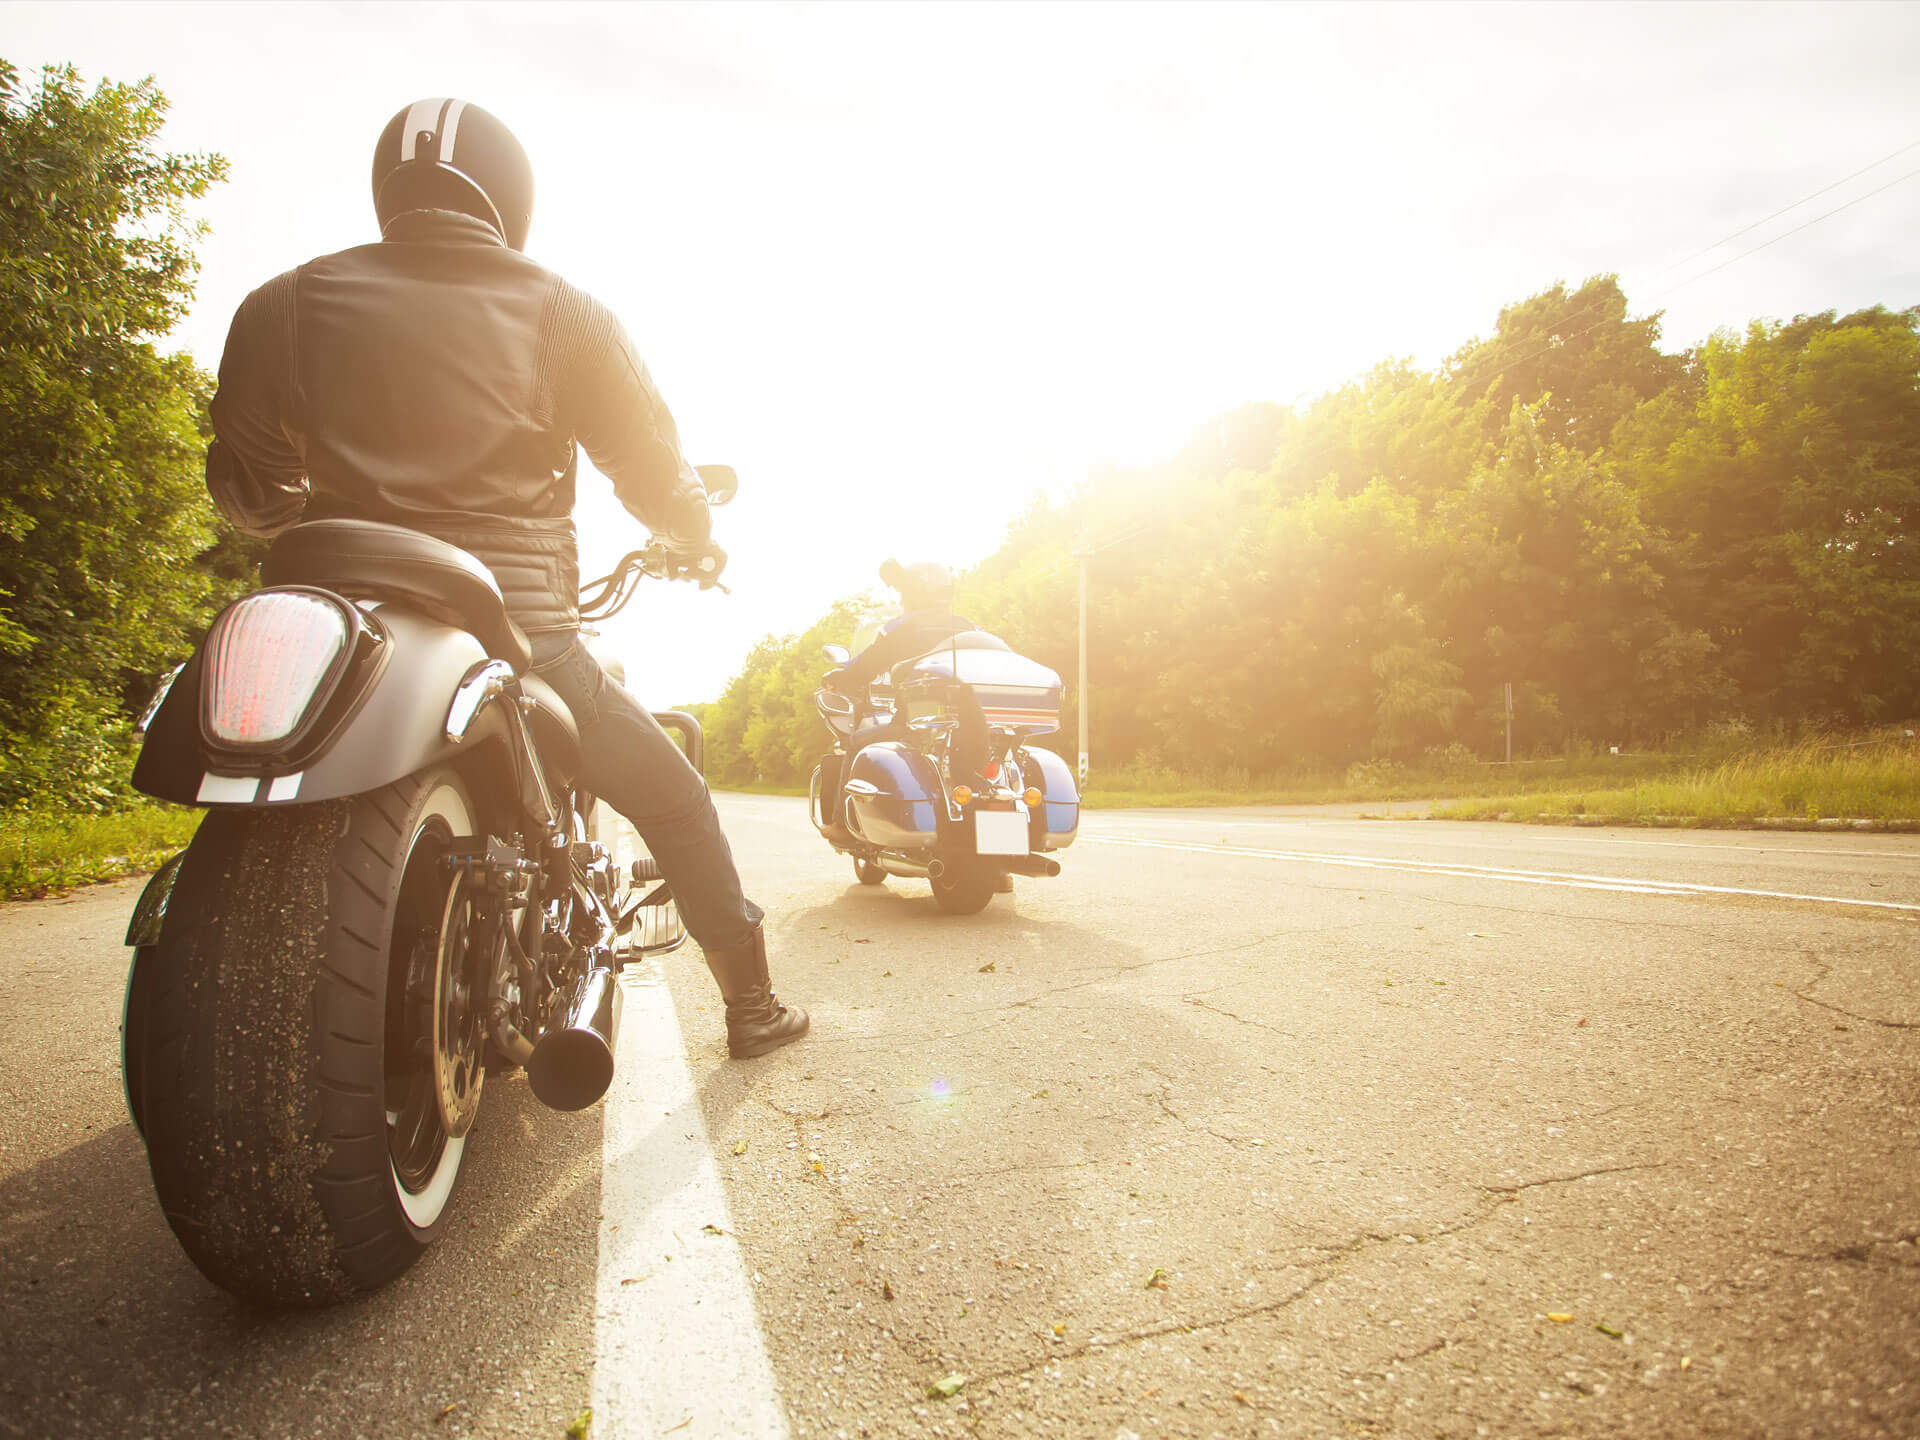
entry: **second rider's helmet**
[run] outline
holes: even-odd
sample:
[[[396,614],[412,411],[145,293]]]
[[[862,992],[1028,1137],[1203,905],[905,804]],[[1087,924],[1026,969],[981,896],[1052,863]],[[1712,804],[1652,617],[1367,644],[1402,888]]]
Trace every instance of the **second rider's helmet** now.
[[[531,219],[533,188],[532,168],[523,147],[503,122],[482,108],[451,97],[421,100],[397,113],[385,127],[376,146],[372,170],[373,201],[383,232],[396,215],[419,209],[448,209],[470,214],[492,225],[512,249],[524,250]]]
[[[938,609],[947,610],[954,604],[955,578],[951,571],[936,563],[927,562],[906,566],[891,558],[880,567],[880,579],[900,594],[904,609],[909,612]]]

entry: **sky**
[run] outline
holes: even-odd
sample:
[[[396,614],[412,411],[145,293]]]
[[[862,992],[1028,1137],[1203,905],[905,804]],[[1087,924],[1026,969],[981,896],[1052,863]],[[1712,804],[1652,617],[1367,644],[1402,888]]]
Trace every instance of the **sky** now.
[[[86,80],[154,77],[171,102],[167,148],[225,154],[232,176],[207,199],[197,305],[173,339],[213,370],[234,308],[254,285],[315,255],[378,238],[367,185],[373,143],[389,116],[418,98],[455,94],[504,118],[532,155],[539,190],[528,251],[618,311],[675,413],[690,459],[736,466],[741,497],[716,517],[731,595],[650,584],[608,632],[637,692],[654,706],[713,698],[761,635],[804,629],[836,598],[878,587],[874,571],[887,556],[964,566],[991,552],[1034,494],[1065,495],[1095,467],[1162,459],[1212,416],[1251,400],[1302,404],[1393,356],[1431,365],[1493,327],[1502,304],[1601,272],[1620,273],[1635,314],[1661,309],[1672,348],[1757,319],[1920,299],[1920,7],[1913,4],[1065,5],[0,4],[0,53],[24,69],[71,62]],[[579,509],[584,575],[598,574],[644,536],[584,466]]]

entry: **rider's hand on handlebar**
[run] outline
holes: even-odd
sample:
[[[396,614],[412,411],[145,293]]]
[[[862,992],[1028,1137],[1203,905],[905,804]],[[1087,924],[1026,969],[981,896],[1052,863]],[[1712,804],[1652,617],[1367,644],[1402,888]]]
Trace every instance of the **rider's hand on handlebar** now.
[[[726,551],[710,540],[697,546],[690,547],[675,545],[665,541],[656,541],[649,556],[649,569],[665,578],[697,581],[703,589],[717,587],[728,560]]]

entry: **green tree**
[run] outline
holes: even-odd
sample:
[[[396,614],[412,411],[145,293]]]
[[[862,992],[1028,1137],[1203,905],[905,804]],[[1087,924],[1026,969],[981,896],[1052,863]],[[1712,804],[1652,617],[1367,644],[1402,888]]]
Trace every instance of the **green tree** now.
[[[1704,631],[1720,649],[1744,710],[1753,718],[1791,725],[1813,722],[1852,724],[1915,714],[1920,702],[1920,512],[1920,308],[1896,313],[1877,307],[1839,319],[1831,312],[1717,336],[1705,346],[1688,393],[1650,405],[1621,427],[1622,466],[1632,474],[1648,515],[1683,546],[1669,605],[1685,625]]]
[[[738,784],[803,784],[829,741],[812,698],[821,677],[831,664],[822,655],[823,644],[848,644],[868,609],[864,601],[848,598],[836,603],[820,620],[799,635],[763,637],[718,699],[699,711],[707,744],[707,773],[715,782]]]
[[[201,478],[209,378],[185,355],[163,355],[155,347],[191,302],[200,226],[186,208],[226,173],[219,156],[165,154],[158,145],[167,103],[151,81],[84,88],[72,68],[50,68],[28,89],[13,66],[0,60],[0,732],[7,736],[8,768],[0,774],[0,801],[16,797],[36,767],[98,765],[131,673],[155,673],[178,655],[189,632],[204,618],[218,581],[196,562],[220,533]]]
[[[1487,436],[1496,436],[1504,425],[1511,402],[1532,406],[1537,428],[1545,440],[1582,451],[1594,452],[1607,444],[1615,425],[1644,401],[1660,394],[1683,375],[1684,359],[1659,352],[1660,315],[1628,318],[1626,298],[1614,275],[1595,276],[1571,294],[1564,283],[1501,310],[1493,338],[1468,344],[1451,359],[1450,377],[1454,385],[1497,402],[1484,413]]]

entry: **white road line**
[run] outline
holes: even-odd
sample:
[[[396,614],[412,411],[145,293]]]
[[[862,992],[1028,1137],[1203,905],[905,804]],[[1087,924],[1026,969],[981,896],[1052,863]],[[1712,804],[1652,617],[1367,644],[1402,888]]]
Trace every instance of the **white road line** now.
[[[750,1286],[683,1049],[672,998],[655,961],[627,969],[613,1085],[606,1100],[594,1374],[592,1383],[593,1433],[602,1440],[702,1440],[785,1440],[790,1433],[756,1316]]]
[[[1316,852],[1270,850],[1222,845],[1207,845],[1129,837],[1082,835],[1081,843],[1111,844],[1340,867],[1508,881],[1516,883],[1658,895],[1725,895],[1807,902],[1920,914],[1920,904],[1781,892],[1661,880],[1644,880],[1560,872],[1507,869],[1448,862],[1432,862]]]
[[[1668,848],[1694,848],[1734,855],[1763,853],[1872,858],[1882,860],[1920,860],[1920,850],[1885,848],[1879,849],[1794,845],[1766,842],[1764,831],[1741,832],[1762,838],[1762,844],[1745,844],[1734,841],[1679,841],[1587,833],[1575,828],[1552,827],[1552,834],[1539,837],[1561,843]],[[1340,824],[1377,831],[1380,821],[1354,818],[1309,817],[1275,820],[1238,820],[1196,816],[1136,816],[1132,822],[1198,829],[1265,828],[1301,828],[1310,825],[1317,829]],[[1439,823],[1482,824],[1478,822],[1433,822],[1411,815],[1403,818],[1425,825]]]

